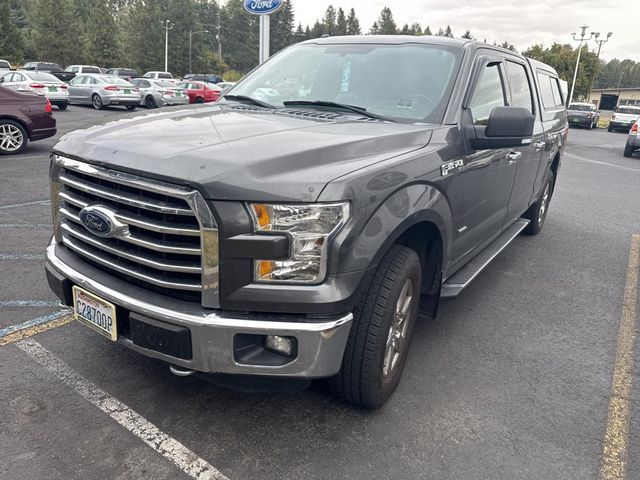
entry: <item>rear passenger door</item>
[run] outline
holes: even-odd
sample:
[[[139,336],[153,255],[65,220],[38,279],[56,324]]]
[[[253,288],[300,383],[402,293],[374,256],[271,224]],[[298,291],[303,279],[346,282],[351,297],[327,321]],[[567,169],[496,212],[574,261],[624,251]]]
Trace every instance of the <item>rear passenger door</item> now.
[[[509,106],[527,108],[535,117],[533,136],[532,142],[517,148],[512,148],[509,152],[509,162],[515,165],[515,178],[508,205],[508,212],[505,222],[505,227],[517,220],[528,208],[534,200],[534,187],[540,166],[545,144],[541,113],[537,107],[537,101],[532,73],[525,61],[514,56],[505,61],[510,97]]]

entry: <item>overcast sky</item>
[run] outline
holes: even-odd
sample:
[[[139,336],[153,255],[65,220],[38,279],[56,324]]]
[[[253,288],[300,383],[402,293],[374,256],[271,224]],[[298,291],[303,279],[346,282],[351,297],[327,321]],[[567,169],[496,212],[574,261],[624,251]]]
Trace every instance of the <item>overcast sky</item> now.
[[[362,30],[365,34],[378,17],[383,7],[389,6],[399,27],[406,23],[420,22],[423,26],[428,25],[434,33],[440,28],[450,24],[455,37],[461,36],[466,29],[470,30],[476,39],[501,42],[507,41],[522,50],[534,43],[551,44],[555,41],[564,43],[571,42],[571,32],[579,32],[578,25],[591,25],[591,30],[602,32],[604,37],[609,30],[614,33],[609,42],[603,46],[601,55],[603,59],[620,58],[629,58],[640,62],[640,25],[637,12],[631,5],[639,0],[619,2],[596,0],[531,0],[527,2],[510,0],[457,0],[453,1],[431,0],[330,0],[323,2],[308,0],[292,0],[297,22],[312,26],[316,19],[321,19],[328,5],[333,4],[336,9],[342,7],[346,12],[353,7],[361,23]],[[589,47],[598,47],[592,40]]]

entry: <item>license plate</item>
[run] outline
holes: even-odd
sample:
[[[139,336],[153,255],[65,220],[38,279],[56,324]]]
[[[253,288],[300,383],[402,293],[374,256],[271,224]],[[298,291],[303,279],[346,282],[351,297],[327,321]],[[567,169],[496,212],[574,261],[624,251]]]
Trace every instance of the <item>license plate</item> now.
[[[57,92],[57,87],[48,87],[48,91],[51,92]]]
[[[181,93],[177,92],[175,94],[176,97],[181,97]]]
[[[117,341],[117,333],[116,310],[115,305],[77,286],[73,286],[74,310],[75,318],[82,323],[105,336],[113,341]]]
[[[129,89],[124,89],[124,94],[128,94],[127,95],[131,93],[131,90]]]

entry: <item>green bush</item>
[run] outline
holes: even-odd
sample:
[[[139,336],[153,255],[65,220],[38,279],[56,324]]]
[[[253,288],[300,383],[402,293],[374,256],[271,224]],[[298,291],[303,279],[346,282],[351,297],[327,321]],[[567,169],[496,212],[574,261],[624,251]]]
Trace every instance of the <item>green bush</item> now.
[[[223,74],[223,76],[224,80],[228,82],[237,82],[243,78],[244,74],[236,70],[230,70]]]

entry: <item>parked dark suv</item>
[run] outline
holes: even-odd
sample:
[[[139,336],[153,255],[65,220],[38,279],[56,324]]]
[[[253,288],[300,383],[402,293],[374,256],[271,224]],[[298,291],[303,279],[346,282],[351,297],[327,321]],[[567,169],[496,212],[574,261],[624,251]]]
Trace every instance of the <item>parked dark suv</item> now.
[[[52,290],[87,325],[134,350],[168,362],[176,375],[204,372],[306,380],[327,377],[335,394],[354,404],[376,408],[390,396],[400,379],[419,310],[434,317],[441,297],[456,297],[521,231],[536,235],[543,227],[557,179],[568,126],[558,75],[551,67],[484,43],[439,37],[359,36],[310,40],[284,50],[245,78],[218,104],[125,120],[68,134],[53,149],[51,172],[55,234],[47,251],[47,275]],[[394,72],[393,87],[381,72]]]

